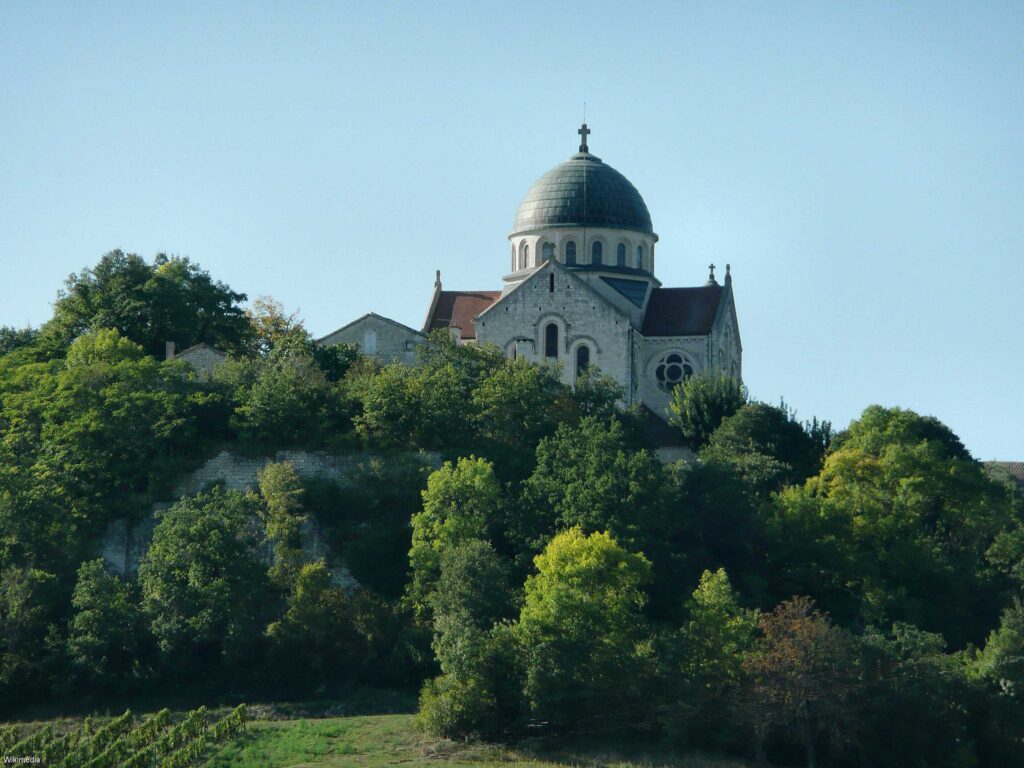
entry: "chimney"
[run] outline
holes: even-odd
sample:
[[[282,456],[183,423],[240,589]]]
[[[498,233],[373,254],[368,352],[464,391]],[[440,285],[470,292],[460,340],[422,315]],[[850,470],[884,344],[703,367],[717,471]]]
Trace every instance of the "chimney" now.
[[[176,345],[174,341],[165,341],[165,359],[168,360],[173,359],[175,355],[175,349]]]

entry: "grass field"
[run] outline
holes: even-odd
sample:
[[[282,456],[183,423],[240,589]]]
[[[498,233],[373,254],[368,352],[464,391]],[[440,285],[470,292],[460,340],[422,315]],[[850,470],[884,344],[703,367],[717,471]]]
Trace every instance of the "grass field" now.
[[[524,768],[560,768],[566,766],[600,766],[604,768],[624,768],[628,766],[670,766],[674,768],[748,768],[749,763],[698,756],[643,755],[632,752],[627,756],[606,751],[583,748],[556,752],[533,752],[494,746],[468,745],[430,739],[414,729],[412,714],[385,714],[381,715],[252,721],[243,735],[219,747],[205,764],[207,768],[336,768],[344,767],[374,768],[382,766],[429,764],[451,768],[476,767],[490,765],[517,766]]]

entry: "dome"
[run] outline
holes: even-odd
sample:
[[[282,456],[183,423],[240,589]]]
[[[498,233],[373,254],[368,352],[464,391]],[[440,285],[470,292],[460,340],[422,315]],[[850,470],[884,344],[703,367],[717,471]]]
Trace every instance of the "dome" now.
[[[529,190],[518,207],[513,226],[513,234],[556,227],[571,226],[601,227],[633,230],[653,235],[652,221],[647,206],[637,189],[620,173],[587,151],[581,151],[543,175]]]

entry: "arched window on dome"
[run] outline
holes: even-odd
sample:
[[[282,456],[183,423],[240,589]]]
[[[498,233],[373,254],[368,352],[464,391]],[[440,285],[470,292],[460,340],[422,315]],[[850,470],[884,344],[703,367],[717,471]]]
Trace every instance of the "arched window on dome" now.
[[[619,243],[617,247],[616,260],[617,266],[622,267],[626,267],[626,245],[623,243]]]
[[[635,267],[642,270],[643,266],[644,246],[641,244],[637,246],[636,250]]]
[[[555,256],[555,247],[553,243],[549,242],[544,242],[542,246],[542,256],[543,260],[548,261],[553,261]]]
[[[574,240],[570,240],[566,243],[565,250],[565,263],[569,265],[576,265],[576,244]]]
[[[576,350],[576,375],[577,379],[586,371],[590,364],[590,348],[585,344],[581,344]]]
[[[524,255],[523,261],[522,268],[526,269],[529,265],[530,253],[530,249],[529,245],[526,245]]]
[[[518,269],[521,270],[526,268],[526,263],[528,255],[528,247],[525,242],[520,242],[519,253]]]
[[[599,265],[603,262],[603,244],[599,240],[592,243],[592,264]]]
[[[549,323],[545,329],[545,357],[551,359],[558,359],[558,340],[559,330],[557,324],[553,323]]]

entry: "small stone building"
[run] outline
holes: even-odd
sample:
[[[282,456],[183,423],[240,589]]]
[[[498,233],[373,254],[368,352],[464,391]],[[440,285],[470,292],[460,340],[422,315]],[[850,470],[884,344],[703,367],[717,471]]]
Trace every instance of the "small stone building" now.
[[[173,342],[167,342],[167,359],[182,360],[187,363],[196,371],[197,375],[203,378],[210,378],[216,368],[228,358],[225,353],[206,343],[199,343],[179,352],[175,352]]]
[[[372,357],[383,363],[401,362],[410,364],[416,361],[416,347],[426,342],[425,334],[398,322],[371,312],[317,340],[322,345],[354,344],[358,346],[362,354]]]

